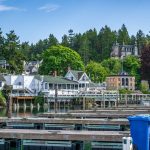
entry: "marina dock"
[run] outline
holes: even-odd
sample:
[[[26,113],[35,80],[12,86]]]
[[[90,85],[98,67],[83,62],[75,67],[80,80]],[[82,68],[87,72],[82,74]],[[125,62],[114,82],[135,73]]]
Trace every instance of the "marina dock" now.
[[[5,139],[28,139],[49,140],[55,140],[78,141],[114,141],[114,142],[118,141],[122,141],[122,137],[127,136],[129,136],[129,132],[125,131],[126,132],[116,131],[77,131],[61,130],[57,131],[51,130],[25,130],[15,129],[0,129],[0,138]]]

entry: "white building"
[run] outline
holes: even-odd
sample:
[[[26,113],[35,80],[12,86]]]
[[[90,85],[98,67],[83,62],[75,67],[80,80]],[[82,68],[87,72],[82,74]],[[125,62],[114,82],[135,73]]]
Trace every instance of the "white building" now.
[[[25,94],[33,95],[35,96],[39,94],[40,91],[46,95],[44,96],[55,95],[55,88],[57,88],[58,94],[59,95],[74,95],[78,93],[80,91],[87,91],[89,88],[91,82],[89,78],[85,72],[81,71],[69,70],[65,76],[66,77],[59,76],[53,75],[55,76],[50,76],[32,75],[8,75],[4,76],[4,80],[6,81],[6,84],[12,86],[12,94],[20,94],[18,95]],[[3,87],[4,83],[3,84],[0,85]]]
[[[26,93],[30,94],[37,95],[40,90],[39,88],[38,81],[37,83],[34,76],[26,75],[7,75],[5,76],[4,76],[7,85],[12,86],[12,92],[14,93],[18,93],[23,94],[25,93],[28,94]]]

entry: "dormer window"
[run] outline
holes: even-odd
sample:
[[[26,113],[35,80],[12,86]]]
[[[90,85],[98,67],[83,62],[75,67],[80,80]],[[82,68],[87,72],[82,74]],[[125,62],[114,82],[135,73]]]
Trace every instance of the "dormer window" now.
[[[2,82],[0,80],[0,87],[2,87]]]
[[[86,76],[84,75],[82,79],[84,82],[86,80]]]
[[[73,80],[74,79],[72,75],[71,80]]]

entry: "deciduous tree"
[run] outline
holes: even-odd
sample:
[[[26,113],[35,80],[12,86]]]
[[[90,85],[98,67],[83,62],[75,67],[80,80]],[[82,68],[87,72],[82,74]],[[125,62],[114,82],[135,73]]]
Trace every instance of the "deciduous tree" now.
[[[48,49],[47,50],[43,52],[42,58],[43,60],[42,64],[39,69],[39,73],[45,75],[51,74],[55,71],[57,71],[59,75],[64,75],[65,72],[66,74],[66,70],[70,65],[71,69],[78,70],[83,70],[84,68],[83,61],[82,63],[81,58],[79,54],[73,50],[69,48],[58,45],[59,46],[53,46]]]

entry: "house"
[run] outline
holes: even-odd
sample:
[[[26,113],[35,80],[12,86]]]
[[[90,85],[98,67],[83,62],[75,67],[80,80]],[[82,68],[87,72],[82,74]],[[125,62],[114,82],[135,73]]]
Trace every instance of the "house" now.
[[[134,91],[135,89],[135,77],[129,75],[125,72],[122,72],[118,75],[112,75],[106,78],[106,89],[109,90],[114,90],[125,89],[123,88]]]
[[[0,68],[2,68],[6,69],[9,65],[5,59],[0,59]]]
[[[58,95],[74,95],[78,93],[79,91],[88,90],[89,86],[90,80],[86,73],[82,71],[68,70],[68,71],[64,77],[60,76],[57,76],[55,72],[53,76],[35,76],[35,79],[39,81],[41,84],[41,91],[47,95],[54,95],[55,93],[55,88],[57,88]]]
[[[113,44],[112,48],[111,57],[121,58],[131,55],[135,56],[139,56],[139,51],[137,45],[137,43],[136,43],[133,45],[125,45],[123,42],[123,45],[120,45],[120,44],[116,42],[117,43]]]
[[[89,85],[91,81],[87,75],[84,71],[69,70],[68,70],[67,74],[65,76],[66,79],[73,81],[78,82],[80,90],[82,87],[82,89],[87,88],[89,88]]]
[[[25,62],[24,65],[24,73],[27,75],[34,75],[38,73],[38,70],[40,65],[42,61],[32,61],[28,62]]]
[[[0,76],[0,90],[2,90],[4,85],[5,85],[6,80],[5,79],[1,74]]]
[[[32,95],[31,94],[35,95],[39,94],[37,93],[40,92],[40,88],[39,87],[38,82],[36,82],[35,77],[32,75],[5,75],[4,77],[6,81],[6,84],[10,86],[12,86],[12,93],[14,94],[19,93],[24,94],[28,94]]]

